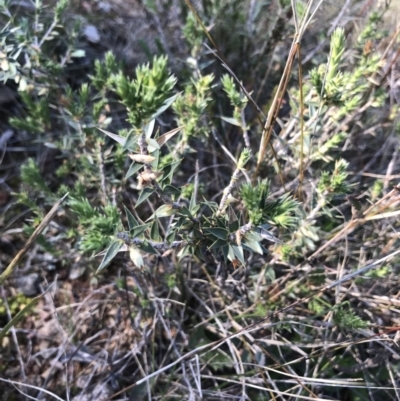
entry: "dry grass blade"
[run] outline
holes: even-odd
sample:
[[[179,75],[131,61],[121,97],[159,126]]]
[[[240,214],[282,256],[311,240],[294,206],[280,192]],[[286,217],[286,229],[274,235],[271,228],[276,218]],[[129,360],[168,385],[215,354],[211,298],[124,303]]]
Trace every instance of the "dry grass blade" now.
[[[24,247],[21,249],[12,261],[0,276],[0,285],[2,285],[5,281],[11,274],[15,268],[21,260],[26,254],[35,242],[39,236],[49,224],[56,213],[61,203],[65,200],[69,193],[63,196],[60,200],[58,200],[47,214],[28,240]]]
[[[39,388],[36,386],[31,385],[24,383],[17,382],[9,379],[6,379],[0,378],[0,382],[1,381],[5,383],[9,383],[15,385],[20,385],[24,386],[28,388],[39,390],[50,396],[55,399],[60,401],[64,401],[63,399],[59,397],[55,394],[51,392],[44,389]],[[33,397],[28,397],[31,398]]]
[[[261,115],[265,120],[265,117],[262,111],[240,81],[233,71],[229,66],[218,46],[204,25],[199,17],[190,1],[191,0],[185,0],[188,6],[201,26],[204,32],[216,50],[214,52],[211,48],[210,51],[218,57],[222,63],[223,67],[228,71],[238,84],[245,95],[256,112],[256,116],[262,125]],[[284,186],[284,180],[282,172],[278,162],[278,158],[276,152],[271,143],[269,143],[273,156],[276,161],[280,179],[282,185]]]
[[[398,400],[399,322],[400,186],[391,187],[400,176],[399,97],[399,26],[386,26],[385,5],[362,1],[287,0],[283,1],[229,0],[146,2],[111,0],[104,8],[102,2],[64,2],[27,12],[0,13],[0,21],[10,25],[0,35],[0,45],[7,53],[0,61],[0,78],[13,79],[16,106],[3,102],[0,86],[0,104],[8,114],[2,123],[9,134],[0,135],[0,158],[5,177],[0,182],[0,274],[0,327],[1,363],[3,399],[67,399],[73,401],[198,399],[211,400],[341,400]],[[70,195],[52,217],[46,214],[66,191]],[[73,20],[83,20],[82,35],[77,35]],[[43,296],[42,281],[57,288]],[[16,65],[15,51],[27,62]],[[35,222],[22,217],[26,208]],[[40,46],[40,61],[31,51]],[[24,240],[25,224],[33,227]],[[47,27],[44,36],[37,27]]]
[[[302,37],[310,22],[310,15],[313,2],[314,1],[310,0],[305,13],[302,18],[300,25],[297,20],[297,13],[295,3],[292,3],[295,21],[296,31],[285,67],[277,90],[268,114],[268,117],[264,127],[260,144],[256,171],[255,169],[254,178],[256,178],[265,155],[267,147],[270,142],[272,136],[273,128],[275,122],[282,103],[284,94],[286,91],[293,65],[296,55],[300,56],[299,48]],[[312,16],[317,11],[322,1],[320,1],[313,11]],[[299,77],[301,83],[301,74]],[[299,58],[299,64],[301,61]]]
[[[180,363],[190,358],[201,354],[205,351],[217,349],[226,342],[238,337],[238,336],[245,335],[253,331],[263,328],[263,325],[272,318],[283,312],[285,312],[300,304],[305,302],[322,293],[367,272],[373,268],[389,260],[400,253],[400,249],[377,260],[352,273],[351,273],[332,283],[327,285],[322,288],[315,291],[310,295],[298,300],[283,308],[270,314],[264,318],[240,330],[221,339],[199,347],[183,355],[173,362],[155,371],[120,391],[112,395],[109,399],[113,398],[128,390],[138,386],[166,371]],[[302,399],[316,399],[309,397],[302,397]]]

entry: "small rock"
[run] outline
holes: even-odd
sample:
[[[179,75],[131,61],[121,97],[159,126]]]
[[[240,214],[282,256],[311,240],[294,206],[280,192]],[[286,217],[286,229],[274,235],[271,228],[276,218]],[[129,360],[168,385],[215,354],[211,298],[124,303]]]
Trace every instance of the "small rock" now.
[[[109,13],[111,10],[111,5],[109,3],[102,1],[100,1],[97,5],[98,9],[106,13]]]
[[[99,43],[100,41],[100,35],[97,28],[93,25],[87,25],[84,30],[83,33],[88,41],[92,42],[93,43]]]
[[[40,289],[39,285],[41,281],[41,277],[39,274],[35,273],[31,273],[17,278],[15,280],[15,284],[18,290],[22,292],[25,296],[29,297],[33,297],[39,294],[40,293]]]
[[[69,275],[69,279],[71,280],[75,280],[81,277],[82,277],[86,270],[86,267],[82,265],[75,265],[70,268]]]

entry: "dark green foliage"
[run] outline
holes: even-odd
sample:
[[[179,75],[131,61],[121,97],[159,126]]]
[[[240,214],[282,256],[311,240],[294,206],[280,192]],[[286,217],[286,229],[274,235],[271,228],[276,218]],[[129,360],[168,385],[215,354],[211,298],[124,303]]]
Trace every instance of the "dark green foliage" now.
[[[332,196],[336,194],[342,194],[346,193],[349,189],[346,181],[347,177],[346,168],[347,170],[348,163],[343,160],[339,160],[335,163],[335,167],[332,172],[324,171],[322,173],[320,181],[318,185],[318,189],[323,193],[327,194],[328,196]]]
[[[167,58],[162,56],[154,58],[151,68],[148,64],[137,67],[135,71],[135,78],[131,80],[121,72],[114,76],[112,80],[112,87],[119,96],[127,109],[129,123],[133,125],[136,129],[140,129],[143,125],[147,123],[156,116],[172,95],[172,91],[176,82],[176,78],[169,73],[167,66]]]
[[[170,364],[168,370],[147,382],[144,395],[176,398],[189,397],[272,399],[282,393],[289,397],[347,399],[335,387],[347,386],[346,372],[339,370],[365,358],[366,341],[355,343],[349,336],[369,336],[369,322],[360,317],[366,302],[374,306],[366,312],[379,322],[391,319],[391,308],[383,307],[390,280],[396,280],[396,261],[384,264],[360,278],[340,281],[350,271],[398,246],[396,220],[385,226],[381,221],[398,216],[396,192],[389,192],[394,174],[385,157],[398,147],[394,135],[398,110],[393,94],[389,105],[387,81],[395,66],[382,70],[382,61],[391,57],[372,45],[384,34],[380,16],[373,14],[359,35],[347,26],[326,39],[325,32],[300,41],[301,58],[318,41],[330,39],[330,50],[322,50],[305,64],[300,85],[294,66],[287,78],[289,88],[276,121],[265,156],[256,169],[255,155],[271,105],[284,63],[282,54],[291,53],[286,40],[293,37],[295,26],[290,9],[292,3],[300,20],[311,3],[210,0],[195,3],[197,13],[220,47],[227,64],[216,58],[204,44],[210,42],[188,7],[176,13],[189,49],[184,57],[152,56],[161,43],[140,43],[152,62],[140,66],[125,65],[110,51],[92,58],[81,28],[89,22],[103,29],[108,21],[71,18],[68,0],[59,0],[53,8],[36,1],[33,12],[9,20],[0,36],[1,53],[0,79],[18,86],[18,114],[10,119],[24,162],[5,152],[17,172],[8,183],[16,193],[1,222],[17,246],[32,233],[55,202],[68,191],[69,195],[27,261],[48,280],[64,273],[53,300],[57,309],[57,325],[68,326],[71,344],[85,344],[71,356],[71,395],[58,387],[59,365],[52,367],[51,391],[75,398],[75,374],[98,365],[78,358],[104,351],[118,371],[100,370],[90,377],[113,389],[126,389],[125,376],[133,382]],[[164,29],[158,10],[181,2],[143,1],[141,7],[152,17],[150,28]],[[37,351],[39,336],[29,339],[38,378],[48,364],[48,355]],[[73,297],[80,297],[75,281],[89,301],[66,307]],[[250,109],[243,88],[249,91],[262,112]],[[197,351],[188,358],[178,359],[195,348],[219,340],[219,344]],[[379,168],[379,182],[370,176],[372,159]],[[362,215],[371,202],[381,202],[372,215]],[[368,350],[382,346],[383,339],[368,342]],[[55,266],[57,276],[46,270],[49,258]],[[70,274],[74,267],[83,267],[85,276]],[[356,303],[353,299],[367,289],[368,296]],[[73,287],[71,298],[63,299],[66,287]],[[230,75],[230,67],[243,82],[243,87]],[[6,20],[9,2],[0,2]],[[131,358],[131,349],[138,344],[141,350]],[[53,337],[48,344],[54,350],[58,339]],[[25,341],[19,343],[25,362]],[[167,53],[176,56],[173,45]],[[359,223],[371,224],[365,231]],[[1,302],[0,315],[6,312]]]
[[[349,306],[348,302],[345,302],[336,309],[334,313],[334,322],[341,328],[350,330],[353,329],[362,329],[368,327],[368,322],[363,320],[358,316],[356,314]]]
[[[105,248],[110,243],[111,237],[117,231],[120,224],[120,216],[117,209],[113,205],[108,205],[103,208],[97,208],[92,206],[87,198],[74,198],[70,197],[68,204],[71,209],[79,218],[79,225],[77,229],[80,234],[79,247],[82,252],[95,253]]]
[[[283,196],[276,200],[269,199],[269,191],[270,185],[267,179],[254,186],[251,184],[244,184],[241,188],[240,193],[250,217],[250,221],[255,225],[270,223],[285,228],[295,227],[298,219],[295,214],[300,204],[288,194]]]

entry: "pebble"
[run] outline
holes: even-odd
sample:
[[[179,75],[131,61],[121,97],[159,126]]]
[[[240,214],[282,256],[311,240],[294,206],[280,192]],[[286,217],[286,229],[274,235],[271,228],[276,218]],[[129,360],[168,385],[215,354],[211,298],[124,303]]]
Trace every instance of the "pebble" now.
[[[19,277],[15,279],[15,285],[19,291],[21,291],[25,296],[29,297],[33,297],[39,294],[40,292],[40,287],[39,285],[41,281],[41,276],[37,273],[30,273],[32,274],[27,274],[23,276]]]

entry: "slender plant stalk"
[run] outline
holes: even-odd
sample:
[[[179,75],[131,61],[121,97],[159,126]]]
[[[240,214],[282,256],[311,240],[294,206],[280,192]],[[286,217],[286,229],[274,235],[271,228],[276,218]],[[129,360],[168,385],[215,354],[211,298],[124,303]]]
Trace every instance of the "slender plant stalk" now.
[[[65,200],[69,193],[63,196],[60,200],[58,200],[47,214],[39,225],[35,230],[28,240],[24,247],[19,251],[12,261],[0,276],[0,285],[2,285],[5,281],[11,274],[18,264],[22,259],[34,243],[39,236],[50,223],[57,211],[62,202]]]

